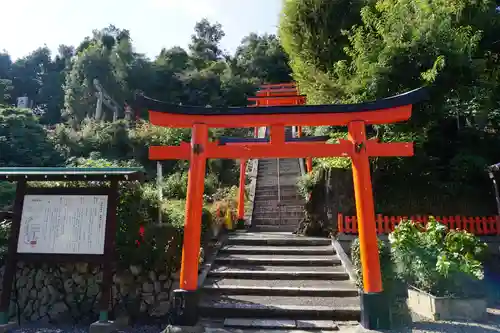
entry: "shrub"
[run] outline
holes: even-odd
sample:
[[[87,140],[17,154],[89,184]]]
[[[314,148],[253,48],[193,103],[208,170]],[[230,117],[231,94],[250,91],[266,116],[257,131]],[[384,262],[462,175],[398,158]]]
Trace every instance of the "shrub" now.
[[[312,193],[312,192],[318,181],[318,175],[319,175],[316,169],[313,169],[313,171],[314,172],[303,175],[298,179],[297,186],[298,191],[307,201],[309,198],[309,194]]]
[[[479,281],[483,279],[484,272],[481,260],[486,248],[486,244],[482,243],[479,238],[463,230],[448,230],[446,226],[437,222],[434,218],[430,218],[425,231],[418,225],[412,221],[402,221],[389,236],[392,254],[398,276],[402,277],[407,283],[436,296],[454,296],[461,297],[482,294]]]
[[[15,196],[16,189],[16,185],[14,183],[8,182],[0,182],[0,210],[7,210],[11,208],[13,204]]]
[[[63,164],[64,160],[48,137],[47,133],[36,117],[28,110],[12,108],[2,108],[0,105],[0,167],[18,166],[29,167],[57,166]]]
[[[392,261],[390,247],[380,240],[378,240],[378,248],[382,279],[383,288],[386,293],[393,295],[396,291],[399,282],[394,274],[394,266]],[[351,258],[354,269],[357,277],[356,284],[359,288],[363,288],[363,279],[361,263],[360,247],[360,243],[359,238],[353,240],[351,247]]]

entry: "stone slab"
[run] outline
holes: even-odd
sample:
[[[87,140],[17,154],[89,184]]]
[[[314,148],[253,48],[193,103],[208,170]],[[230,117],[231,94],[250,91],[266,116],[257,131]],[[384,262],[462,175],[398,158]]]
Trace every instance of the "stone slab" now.
[[[276,329],[295,328],[297,323],[293,320],[289,320],[257,319],[247,319],[233,318],[229,318],[224,321],[224,326],[229,327],[247,328],[268,329]]]
[[[115,332],[118,330],[118,326],[115,322],[111,321],[103,322],[97,321],[90,325],[89,332],[90,333],[110,333]]]
[[[285,293],[288,291],[289,293],[294,292],[298,294],[305,293],[322,293],[334,295],[337,294],[352,294],[357,295],[358,291],[353,282],[349,280],[334,280],[328,279],[322,280],[298,279],[294,280],[276,279],[263,280],[241,279],[219,278],[208,278],[203,286],[204,289],[210,288],[215,291],[222,289],[225,290],[229,289],[240,290],[246,290],[247,292],[253,288],[257,291],[266,292],[277,292],[281,291]]]
[[[338,325],[333,321],[327,320],[297,320],[296,323],[298,329],[314,329],[337,330],[339,329]]]
[[[170,325],[161,333],[201,333],[205,332],[205,330],[201,325],[193,326],[178,326]]]
[[[17,328],[18,326],[17,322],[9,322],[9,323],[1,325],[0,326],[0,333],[6,333],[11,331]]]
[[[256,246],[234,245],[225,245],[220,251],[220,253],[227,253],[240,254],[244,253],[251,254],[267,253],[280,254],[305,255],[334,255],[334,248],[331,246],[312,246],[308,247],[298,246]]]

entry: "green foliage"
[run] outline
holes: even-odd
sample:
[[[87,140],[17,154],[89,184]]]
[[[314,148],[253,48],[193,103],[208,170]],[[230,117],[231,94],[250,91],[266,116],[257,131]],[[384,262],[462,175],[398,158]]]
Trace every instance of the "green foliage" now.
[[[2,210],[6,210],[13,205],[14,201],[16,188],[15,184],[14,184],[10,182],[0,182],[0,211]]]
[[[418,225],[411,221],[402,221],[390,235],[391,250],[397,273],[406,281],[413,286],[437,296],[461,296],[480,291],[476,282],[483,279],[484,272],[481,261],[486,249],[486,244],[482,243],[479,238],[465,231],[455,230],[447,230],[446,226],[431,218],[424,233]]]
[[[360,16],[360,8],[369,1],[355,0],[285,0],[280,25],[280,35],[284,48],[291,60],[290,64],[293,70],[293,76],[300,86],[302,92],[308,95],[309,103],[330,103],[338,100],[342,97],[334,80],[332,69],[337,61],[348,59],[348,55],[343,50],[348,44],[348,38],[343,32],[361,21]]]
[[[297,185],[298,192],[307,200],[315,185],[318,181],[319,177],[319,173],[314,168],[312,173],[305,173],[307,174],[301,176],[298,180]]]
[[[260,36],[253,33],[243,39],[241,44],[236,51],[235,58],[236,64],[240,75],[258,78],[261,82],[270,83],[278,83],[289,82],[291,79],[291,70],[288,64],[289,59],[283,49],[278,38],[274,35],[266,35]]]
[[[39,122],[37,118],[28,110],[12,108],[0,108],[0,167],[17,166],[34,166],[38,167],[49,166],[56,166],[61,165],[64,161],[61,155],[58,153],[53,144],[49,139],[46,131]]]
[[[500,154],[490,148],[498,146],[500,91],[498,32],[500,21],[495,1],[413,1],[373,0],[368,1],[324,0],[286,0],[284,4],[283,14],[280,26],[280,36],[286,51],[289,55],[295,78],[310,103],[353,103],[389,97],[423,85],[429,85],[430,98],[428,102],[415,105],[410,121],[404,124],[368,126],[367,133],[370,138],[386,142],[415,141],[415,155],[411,158],[374,158],[372,164],[379,212],[389,213],[403,206],[406,211],[397,214],[421,214],[435,209],[437,214],[457,214],[446,210],[440,202],[470,203],[467,213],[485,215],[493,213],[495,208],[489,181],[484,171],[485,166],[499,161]],[[341,158],[317,159],[319,168],[349,168],[349,161]],[[346,129],[324,127],[314,130],[323,134],[335,134]]]
[[[162,203],[162,212],[165,214],[162,218],[163,223],[166,223],[175,227],[176,228],[183,229],[185,221],[186,204],[186,200],[169,200]],[[202,233],[208,230],[208,226],[209,227],[212,220],[212,215],[210,211],[207,207],[203,207],[202,212]]]
[[[382,241],[378,239],[378,251],[381,269],[382,281],[384,291],[390,296],[395,296],[394,294],[397,290],[398,284],[400,284],[398,277],[394,275],[394,267],[391,255],[391,250],[389,246]],[[363,284],[363,278],[361,262],[360,242],[359,238],[355,238],[351,245],[351,259],[357,278],[356,283],[359,288],[362,288]]]

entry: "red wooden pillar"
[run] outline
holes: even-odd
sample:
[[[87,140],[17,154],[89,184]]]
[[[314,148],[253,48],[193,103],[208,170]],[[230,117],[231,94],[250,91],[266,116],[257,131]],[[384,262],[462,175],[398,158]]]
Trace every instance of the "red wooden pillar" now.
[[[387,321],[389,317],[386,310],[389,308],[383,305],[384,299],[378,250],[378,240],[376,231],[374,205],[369,160],[366,147],[367,140],[365,124],[362,120],[349,123],[348,128],[349,139],[353,144],[354,150],[351,155],[352,161],[353,178],[355,195],[361,260],[362,268],[364,293],[361,296],[362,308],[363,308],[361,320],[363,327],[373,327],[376,322],[378,327],[389,325],[389,322],[382,324],[381,321]]]
[[[312,173],[313,169],[312,159],[311,157],[307,157],[306,160],[307,171],[308,173]]]
[[[244,159],[240,159],[240,170],[239,191],[238,212],[238,220],[244,220],[245,212],[245,180],[246,162],[248,162]]]
[[[201,235],[201,225],[203,201],[204,183],[206,164],[206,151],[208,140],[208,127],[204,124],[194,124],[192,131],[190,159],[190,167],[188,177],[188,183],[186,203],[184,234],[184,241],[182,255],[182,262],[180,276],[180,290],[174,291],[175,302],[182,304],[184,309],[179,321],[184,325],[194,325],[198,318],[196,293],[198,281],[198,271]]]

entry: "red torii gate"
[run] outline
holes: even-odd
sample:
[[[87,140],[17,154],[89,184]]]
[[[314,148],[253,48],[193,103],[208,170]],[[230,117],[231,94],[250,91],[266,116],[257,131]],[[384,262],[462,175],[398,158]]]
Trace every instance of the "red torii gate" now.
[[[279,84],[267,84],[260,86],[260,88],[257,92],[255,97],[248,98],[248,102],[255,102],[255,104],[249,105],[249,107],[270,106],[281,106],[304,105],[306,104],[307,99],[306,95],[300,95],[295,83],[281,83]],[[307,171],[312,173],[312,158],[307,156],[306,161]],[[297,126],[297,136],[302,138],[302,126]],[[256,138],[258,135],[258,128],[255,128],[254,135]]]
[[[206,162],[207,158],[234,159],[267,158],[300,158],[304,156],[321,157],[342,156],[351,157],[360,243],[363,283],[361,324],[368,329],[380,328],[387,322],[388,307],[383,305],[384,300],[378,252],[375,217],[369,160],[369,156],[413,156],[413,144],[405,142],[397,143],[381,143],[375,140],[367,140],[365,125],[391,123],[405,121],[411,117],[412,104],[422,100],[425,96],[425,90],[420,88],[404,94],[376,101],[349,105],[311,105],[258,107],[214,108],[192,107],[172,105],[143,97],[144,106],[150,110],[150,121],[153,125],[182,128],[192,128],[191,143],[184,142],[177,146],[150,146],[149,151],[149,159],[154,160],[182,159],[190,161],[184,232],[184,240],[180,278],[180,289],[175,291],[176,297],[183,305],[180,321],[186,326],[197,322],[197,303],[198,261],[201,231],[201,222]],[[348,126],[348,139],[334,144],[296,140],[290,142],[285,139],[285,126]],[[245,142],[220,144],[216,141],[210,142],[208,138],[208,128],[270,127],[270,142]]]
[[[247,105],[248,107],[281,106],[304,105],[306,102],[306,95],[300,95],[296,87],[295,83],[282,83],[280,84],[268,84],[260,86],[260,88],[256,93],[256,97],[247,98],[249,102],[254,102],[254,104]],[[238,198],[238,222],[243,221],[245,214],[245,208],[244,204],[245,194],[246,167],[247,159],[240,159],[239,191]],[[312,172],[312,158],[308,157],[306,163],[308,172]],[[254,133],[254,138],[258,138],[258,132],[259,128],[255,126]],[[301,126],[298,126],[298,137],[302,137],[302,130]]]

